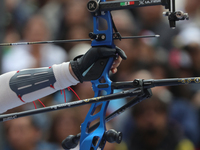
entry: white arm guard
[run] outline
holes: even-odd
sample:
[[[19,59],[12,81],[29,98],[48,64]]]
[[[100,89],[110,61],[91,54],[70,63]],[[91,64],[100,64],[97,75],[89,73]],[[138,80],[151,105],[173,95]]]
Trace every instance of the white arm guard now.
[[[52,68],[49,68],[27,69],[19,71],[15,71],[6,73],[0,76],[0,109],[0,113],[2,113],[8,110],[9,109],[16,107],[28,102],[31,102],[38,99],[46,96],[55,92],[59,90],[64,89],[72,85],[75,85],[80,82],[78,81],[73,77],[69,71],[69,62],[57,65],[53,65]]]

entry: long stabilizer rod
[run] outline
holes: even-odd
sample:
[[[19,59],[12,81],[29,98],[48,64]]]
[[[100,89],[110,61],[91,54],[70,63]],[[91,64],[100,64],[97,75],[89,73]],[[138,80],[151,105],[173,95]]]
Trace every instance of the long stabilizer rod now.
[[[128,90],[117,93],[112,94],[103,96],[86,99],[77,101],[60,104],[47,107],[31,110],[15,113],[8,114],[2,115],[0,115],[0,122],[2,122],[15,119],[18,118],[32,115],[41,113],[53,111],[62,109],[75,107],[84,105],[89,104],[95,103],[103,101],[108,101],[113,100],[119,98],[126,98],[136,96],[142,93],[142,90],[138,89],[131,89],[133,90]]]
[[[200,77],[190,77],[188,78],[176,78],[160,79],[149,79],[145,80],[139,79],[135,79],[134,81],[120,82],[112,82],[111,86],[112,86],[113,89],[122,89],[133,88],[137,88],[141,86],[145,89],[151,88],[159,86],[175,86],[179,85],[196,84],[200,84]],[[139,86],[139,81],[142,80],[142,85]]]
[[[15,119],[21,117],[37,114],[62,109],[80,106],[83,105],[94,103],[101,101],[107,101],[119,98],[124,98],[136,96],[142,92],[141,89],[131,89],[133,90],[128,90],[121,92],[113,94],[103,96],[92,98],[82,100],[73,102],[66,103],[38,109],[21,112],[15,113],[10,114],[0,115],[0,122]],[[142,88],[147,89],[152,88],[158,86],[174,86],[178,85],[195,84],[199,84],[200,82],[200,77],[192,77],[190,78],[177,78],[161,79],[153,80],[155,79],[142,80],[142,85],[139,84],[141,79],[135,79],[134,81],[126,82],[113,82],[111,86],[112,86],[113,89],[134,88]]]

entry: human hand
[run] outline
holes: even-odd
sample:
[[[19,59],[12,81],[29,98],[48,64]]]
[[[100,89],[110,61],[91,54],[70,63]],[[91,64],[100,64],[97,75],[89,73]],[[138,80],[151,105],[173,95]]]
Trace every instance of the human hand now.
[[[120,64],[122,60],[122,59],[119,55],[114,61],[112,67],[111,66],[111,71],[114,75],[117,71],[117,68]]]
[[[111,68],[112,73],[116,73],[117,72],[117,68],[120,64],[122,60],[122,59],[126,59],[127,57],[123,50],[117,47],[116,48],[100,47],[92,47],[91,49],[86,52],[86,54],[75,58],[73,61],[70,61],[70,65],[69,67],[71,71],[70,71],[73,76],[81,82],[85,81],[89,81],[87,80],[89,79],[85,80],[83,73],[88,71],[87,70],[98,60],[104,58],[117,57],[117,58],[113,63],[112,67]]]

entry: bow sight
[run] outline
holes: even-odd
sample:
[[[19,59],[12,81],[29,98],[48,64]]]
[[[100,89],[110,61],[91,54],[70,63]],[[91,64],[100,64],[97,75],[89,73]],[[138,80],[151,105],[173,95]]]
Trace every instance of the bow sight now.
[[[104,11],[108,11],[126,9],[132,9],[138,7],[150,6],[161,5],[165,6],[165,9],[170,9],[168,10],[170,11],[162,13],[166,16],[168,16],[169,21],[171,29],[176,27],[176,21],[183,20],[187,19],[188,21],[189,17],[188,14],[181,11],[176,11],[175,8],[175,0],[147,0],[129,1],[119,1],[103,2],[95,0],[90,0],[87,4],[87,8],[89,12],[90,12],[94,15],[97,16],[101,15],[101,12]]]

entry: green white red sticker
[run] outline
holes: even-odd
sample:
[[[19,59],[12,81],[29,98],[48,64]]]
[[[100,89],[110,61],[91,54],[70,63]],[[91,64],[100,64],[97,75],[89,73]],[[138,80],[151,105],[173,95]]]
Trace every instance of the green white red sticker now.
[[[124,6],[133,5],[136,3],[133,1],[128,1],[126,2],[120,2],[120,6]]]

